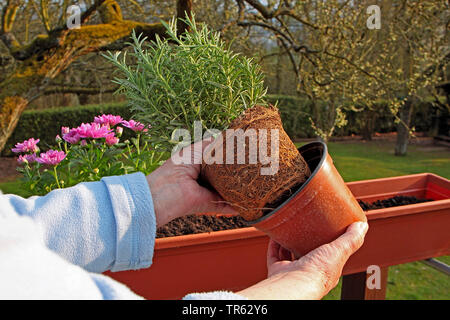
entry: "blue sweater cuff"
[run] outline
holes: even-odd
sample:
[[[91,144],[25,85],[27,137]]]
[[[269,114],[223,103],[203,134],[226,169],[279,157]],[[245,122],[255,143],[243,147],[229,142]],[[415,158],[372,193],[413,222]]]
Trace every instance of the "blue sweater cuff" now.
[[[102,178],[102,180],[108,190],[116,222],[116,259],[110,271],[118,271],[148,268],[152,262],[156,232],[156,220],[152,197],[145,175],[141,172],[127,175],[106,177]]]

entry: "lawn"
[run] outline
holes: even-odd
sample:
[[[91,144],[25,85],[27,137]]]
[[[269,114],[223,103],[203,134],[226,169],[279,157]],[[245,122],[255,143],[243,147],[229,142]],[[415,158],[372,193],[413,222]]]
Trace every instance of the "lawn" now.
[[[346,182],[361,180],[428,172],[437,174],[448,179],[450,178],[450,149],[445,150],[431,146],[410,145],[407,156],[401,157],[395,156],[393,152],[395,144],[384,141],[373,141],[371,142],[356,142],[328,143],[329,152],[332,157],[336,167]]]
[[[434,173],[448,179],[450,178],[450,151],[445,149],[413,145],[409,146],[408,156],[402,157],[396,157],[393,153],[394,147],[393,143],[382,141],[374,141],[370,142],[332,142],[328,144],[329,152],[333,159],[336,167],[346,182],[426,172]],[[387,299],[450,299],[450,277],[433,269],[420,262],[415,262],[391,267],[389,272],[388,281]],[[24,196],[28,196],[27,192],[21,189],[18,181],[0,183],[0,189],[5,193],[14,193]],[[324,298],[327,299],[339,299],[341,283]],[[450,256],[439,257],[438,259],[450,265]]]

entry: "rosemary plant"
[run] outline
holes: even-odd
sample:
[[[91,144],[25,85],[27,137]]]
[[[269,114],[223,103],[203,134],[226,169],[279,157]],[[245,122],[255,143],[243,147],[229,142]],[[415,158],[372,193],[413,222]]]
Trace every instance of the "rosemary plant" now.
[[[203,24],[197,25],[193,17],[183,20],[188,24],[190,31],[179,35],[177,34],[175,18],[169,23],[163,23],[168,35],[164,40],[157,36],[155,41],[150,42],[140,35],[132,34],[131,55],[135,63],[127,63],[127,56],[125,52],[110,53],[106,56],[117,68],[122,77],[115,77],[114,82],[120,85],[118,92],[125,95],[136,119],[141,122],[151,125],[151,133],[155,141],[168,147],[171,142],[172,133],[178,128],[189,129],[193,138],[194,121],[201,121],[203,129],[226,129],[230,122],[248,108],[258,104],[266,104],[264,97],[266,93],[263,75],[259,66],[250,59],[230,51],[217,33],[210,30]]]

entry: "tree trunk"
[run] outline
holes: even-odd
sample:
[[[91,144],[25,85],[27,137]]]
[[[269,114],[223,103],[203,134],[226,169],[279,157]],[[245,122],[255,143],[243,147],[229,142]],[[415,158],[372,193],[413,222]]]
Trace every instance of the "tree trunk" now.
[[[399,116],[401,120],[397,126],[397,139],[395,149],[395,156],[405,156],[407,153],[407,149],[409,141],[410,134],[410,130],[409,128],[411,120],[411,117],[413,109],[413,104],[410,98],[408,98],[405,103],[401,108],[399,112]]]
[[[368,110],[363,112],[364,113],[363,118],[363,125],[362,123],[361,131],[362,139],[367,141],[371,141],[372,140],[372,136],[374,132],[375,128],[375,124],[377,116],[376,112],[372,110]]]
[[[14,74],[8,76],[4,81],[0,83],[0,151],[2,151],[5,144],[15,128],[22,113],[25,109],[29,102],[33,100],[39,96],[39,89],[37,83],[41,82],[41,78],[37,73],[31,72],[30,66],[23,65],[17,68]]]

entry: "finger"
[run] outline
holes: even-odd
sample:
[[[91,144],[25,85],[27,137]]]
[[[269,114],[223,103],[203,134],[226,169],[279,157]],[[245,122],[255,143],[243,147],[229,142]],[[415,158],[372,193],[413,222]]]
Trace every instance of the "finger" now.
[[[292,256],[291,252],[287,249],[283,248],[285,247],[280,246],[278,255],[280,260],[292,261]]]
[[[194,169],[193,179],[196,179],[200,172],[200,168],[202,161],[202,140],[193,144],[187,146],[176,152],[171,154],[170,160],[174,165],[181,166],[188,166]]]
[[[349,257],[361,247],[368,229],[368,224],[365,222],[357,222],[350,225],[347,229],[345,233],[335,240],[333,242],[320,246],[298,260],[299,265],[304,269],[318,274],[317,278],[321,284],[320,287],[323,288],[325,293],[336,285],[342,273],[343,268]]]
[[[364,241],[364,238],[368,230],[368,226],[367,222],[355,222],[348,227],[345,233],[335,240],[329,244],[338,254],[337,258],[345,263],[351,255],[357,251],[362,245]]]
[[[274,240],[270,239],[269,241],[267,253],[267,265],[269,266],[279,261],[280,261],[279,256],[279,250],[281,246],[276,242]]]
[[[199,186],[198,193],[197,191],[199,202],[195,204],[196,212],[194,213],[214,212],[227,214],[238,215],[239,213],[229,204],[216,192],[203,187]]]
[[[211,145],[214,140],[212,136],[199,141],[187,146],[176,152],[172,153],[172,154],[169,160],[174,165],[180,165],[189,169],[187,171],[194,180],[198,178],[200,174],[202,161],[207,148]]]

